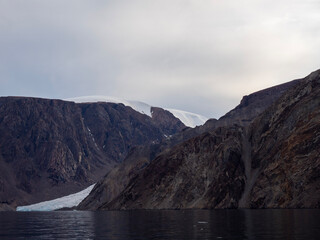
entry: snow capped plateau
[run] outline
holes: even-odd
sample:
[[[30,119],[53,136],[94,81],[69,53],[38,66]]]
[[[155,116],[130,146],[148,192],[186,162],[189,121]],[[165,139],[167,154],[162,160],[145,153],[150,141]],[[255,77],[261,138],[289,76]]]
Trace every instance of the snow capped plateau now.
[[[76,103],[85,103],[100,102],[121,103],[125,105],[130,107],[135,110],[150,117],[152,117],[151,108],[152,106],[149,105],[145,103],[138,101],[125,100],[123,99],[113,97],[105,96],[83,96],[85,97],[80,97],[64,99],[66,101],[72,101]],[[163,108],[166,110],[170,112],[177,118],[187,126],[190,127],[195,127],[201,125],[203,125],[208,119],[207,117],[197,114],[180,110],[173,109],[169,109]]]
[[[48,201],[46,201],[35,204],[24,206],[18,206],[16,210],[17,211],[52,211],[63,208],[70,208],[76,206],[86,197],[87,197],[93,188],[95,184],[93,184],[87,188],[77,193],[66,196],[52,200]]]

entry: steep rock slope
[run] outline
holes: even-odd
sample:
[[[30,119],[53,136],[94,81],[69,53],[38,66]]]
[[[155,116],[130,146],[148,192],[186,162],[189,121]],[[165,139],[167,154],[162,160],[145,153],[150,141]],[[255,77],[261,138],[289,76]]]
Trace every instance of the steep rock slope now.
[[[320,208],[320,70],[313,73],[304,79],[301,84],[290,90],[273,105],[259,117],[255,120],[251,127],[252,157],[252,165],[253,171],[257,171],[258,175],[249,197],[248,206],[255,208]]]
[[[146,168],[131,179],[126,187],[116,198],[100,207],[100,209],[129,209],[144,208],[148,209],[167,208],[229,208],[240,207],[263,208],[319,208],[320,204],[320,156],[319,152],[320,140],[320,70],[302,80],[296,87],[289,90],[261,115],[257,117],[249,128],[237,126],[219,128],[213,131],[191,139],[176,146],[154,159]]]
[[[215,131],[211,133],[206,133],[176,146],[172,148],[169,152],[161,154],[153,161],[140,173],[133,178],[125,189],[119,196],[109,203],[100,207],[100,209],[134,209],[138,208],[153,209],[161,209],[200,208],[236,208],[244,187],[244,167],[241,161],[241,136],[243,129],[239,126],[235,126],[231,128],[219,128]]]
[[[109,172],[108,172],[106,176],[96,184],[90,194],[78,205],[77,210],[94,210],[98,209],[102,205],[108,203],[118,196],[128,184],[131,179],[136,176],[139,172],[143,171],[146,166],[150,163],[150,159],[153,159],[158,152],[159,148],[158,144],[150,144],[152,145],[139,146],[132,148],[123,162]]]
[[[169,112],[159,108],[155,108],[151,118],[134,110],[130,107],[127,107],[122,104],[106,103],[83,103],[79,105],[88,130],[93,140],[99,149],[116,161],[121,162],[126,156],[131,147],[152,142],[159,142],[167,136],[174,134],[185,128],[183,124]]]
[[[58,197],[78,191],[98,180],[117,163],[123,160],[131,147],[152,142],[159,142],[165,137],[183,129],[184,125],[170,113],[166,111],[160,111],[158,118],[162,117],[167,120],[162,123],[121,104],[105,103],[78,104],[57,100],[17,97],[1,97],[0,103],[0,202],[16,205],[28,204]]]
[[[208,120],[203,126],[199,126],[195,128],[188,128],[166,139],[159,144],[146,145],[140,148],[134,148],[124,162],[114,169],[102,180],[97,184],[90,195],[79,205],[79,209],[88,209],[93,210],[97,209],[103,205],[107,205],[113,199],[126,187],[130,180],[160,154],[171,151],[171,148],[180,143],[209,131],[213,131],[219,127],[226,126],[231,126],[236,123],[246,126],[251,122],[253,118],[257,116],[265,110],[269,106],[280,97],[283,92],[288,89],[299,83],[299,80],[296,80],[254,93],[244,97],[240,104],[234,109],[218,120],[214,119]],[[247,132],[243,130],[242,139]],[[244,155],[250,155],[248,152]]]

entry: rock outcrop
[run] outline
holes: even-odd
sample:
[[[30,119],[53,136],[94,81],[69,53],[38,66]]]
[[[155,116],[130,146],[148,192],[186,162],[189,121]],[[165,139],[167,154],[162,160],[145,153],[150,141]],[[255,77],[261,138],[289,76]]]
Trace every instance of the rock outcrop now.
[[[87,103],[79,104],[58,100],[17,97],[1,97],[0,103],[0,201],[9,203],[14,206],[24,204],[29,204],[62,196],[78,191],[97,181],[125,158],[130,149],[135,146],[152,142],[157,143],[168,136],[182,130],[185,126],[169,112],[164,110],[155,110],[158,116],[154,119],[149,117],[121,104],[107,103]],[[159,118],[165,119],[162,123]]]

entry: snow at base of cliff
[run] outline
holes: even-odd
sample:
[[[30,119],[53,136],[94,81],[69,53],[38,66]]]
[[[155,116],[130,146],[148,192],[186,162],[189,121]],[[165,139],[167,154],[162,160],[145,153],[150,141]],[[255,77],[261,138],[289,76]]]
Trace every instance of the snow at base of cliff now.
[[[71,98],[65,99],[65,101],[72,101],[76,103],[83,103],[102,102],[117,103],[121,103],[125,105],[130,107],[135,110],[150,117],[152,117],[151,108],[151,106],[145,103],[137,101],[131,101],[113,97],[105,96],[83,96],[85,97],[81,97]],[[208,118],[201,115],[184,111],[180,110],[173,109],[169,109],[163,108],[166,110],[170,112],[183,123],[186,125],[184,126],[193,127],[197,127],[195,126],[203,125],[208,119]]]
[[[48,201],[41,202],[36,204],[25,206],[18,206],[16,210],[17,211],[51,211],[63,208],[69,208],[77,206],[85,197],[87,197],[93,188],[95,184],[93,184],[87,188],[77,193],[66,196],[52,200]]]

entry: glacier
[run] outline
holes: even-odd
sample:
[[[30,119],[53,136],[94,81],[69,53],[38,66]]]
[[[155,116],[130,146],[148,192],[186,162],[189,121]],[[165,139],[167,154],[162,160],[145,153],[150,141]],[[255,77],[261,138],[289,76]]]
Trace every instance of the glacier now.
[[[190,127],[194,127],[202,125],[208,120],[208,118],[204,116],[197,114],[185,111],[173,109],[168,109],[166,108],[164,109],[172,113],[176,118],[181,119],[179,120],[185,124],[183,125]]]
[[[66,101],[71,101],[77,103],[83,103],[102,102],[117,103],[121,103],[125,105],[130,107],[136,111],[137,111],[150,117],[152,117],[151,106],[150,105],[143,102],[137,101],[125,100],[120,98],[105,96],[82,96],[84,97],[79,97],[63,99]],[[198,114],[180,110],[165,108],[164,109],[170,112],[184,124],[185,126],[192,127],[192,128],[201,125],[203,125],[209,118],[206,117]]]
[[[94,184],[79,192],[59,198],[34,204],[25,206],[18,206],[15,211],[22,211],[20,212],[31,211],[52,211],[63,208],[69,208],[77,206],[85,197],[87,197],[93,188],[95,184]]]

